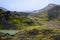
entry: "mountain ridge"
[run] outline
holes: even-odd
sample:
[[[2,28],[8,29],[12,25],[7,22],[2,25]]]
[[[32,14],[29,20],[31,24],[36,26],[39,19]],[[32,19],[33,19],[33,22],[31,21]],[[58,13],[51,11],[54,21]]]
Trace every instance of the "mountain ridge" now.
[[[39,10],[32,11],[32,13],[37,13],[49,10],[56,6],[60,6],[60,5],[51,3],[49,4],[45,7]]]

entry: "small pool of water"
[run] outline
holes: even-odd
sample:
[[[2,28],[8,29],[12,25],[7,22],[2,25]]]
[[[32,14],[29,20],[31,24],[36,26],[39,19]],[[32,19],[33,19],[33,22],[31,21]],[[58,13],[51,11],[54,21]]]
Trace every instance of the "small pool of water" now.
[[[20,31],[18,30],[0,30],[0,32],[5,33],[9,33],[7,34],[13,35],[17,33],[18,32]]]

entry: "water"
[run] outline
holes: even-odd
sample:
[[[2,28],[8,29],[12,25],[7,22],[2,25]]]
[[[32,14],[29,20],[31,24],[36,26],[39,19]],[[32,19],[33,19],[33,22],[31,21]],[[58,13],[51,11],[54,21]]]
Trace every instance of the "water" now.
[[[20,31],[18,30],[0,30],[0,32],[5,33],[9,33],[7,34],[13,35],[17,33],[18,32]]]

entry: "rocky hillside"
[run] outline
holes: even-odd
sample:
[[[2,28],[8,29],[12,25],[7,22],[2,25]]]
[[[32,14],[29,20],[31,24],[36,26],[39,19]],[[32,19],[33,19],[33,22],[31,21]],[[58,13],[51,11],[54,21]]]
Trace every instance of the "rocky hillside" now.
[[[31,26],[37,24],[35,22],[28,18],[28,17],[31,13],[26,12],[22,12],[10,11],[6,11],[2,8],[0,8],[0,29],[20,29],[25,27],[26,26]]]
[[[31,16],[35,15],[33,16],[40,18],[40,20],[55,20],[59,21],[60,20],[59,16],[60,18],[60,5],[54,4],[48,4],[46,7],[40,10],[34,11],[34,13],[36,13]],[[38,11],[38,12],[37,13],[37,11]]]

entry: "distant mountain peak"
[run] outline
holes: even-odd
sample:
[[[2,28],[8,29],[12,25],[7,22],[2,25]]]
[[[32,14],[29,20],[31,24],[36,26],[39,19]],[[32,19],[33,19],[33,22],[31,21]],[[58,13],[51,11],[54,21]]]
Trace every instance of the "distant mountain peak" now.
[[[47,11],[57,6],[60,6],[60,5],[51,3],[49,4],[44,8],[39,10],[32,11],[34,12],[32,13],[39,13],[45,11]]]
[[[53,8],[54,7],[59,5],[55,4],[50,3],[50,4],[47,5],[44,9],[44,10],[48,10]]]
[[[52,3],[48,4],[48,6],[57,6],[57,4],[53,4]]]
[[[0,7],[0,9],[2,9],[4,11],[8,11],[8,10],[2,7]]]

